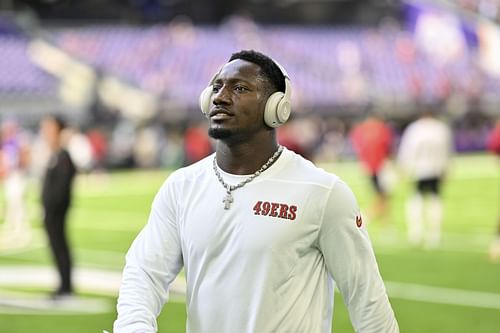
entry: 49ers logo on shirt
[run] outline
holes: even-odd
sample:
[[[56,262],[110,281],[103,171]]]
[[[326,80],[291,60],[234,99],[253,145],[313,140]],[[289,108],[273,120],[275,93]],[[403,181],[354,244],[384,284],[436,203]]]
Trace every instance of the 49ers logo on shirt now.
[[[275,217],[282,218],[280,219],[295,220],[296,218],[297,206],[280,203],[271,202],[263,201],[258,201],[253,208],[255,215],[259,215]]]

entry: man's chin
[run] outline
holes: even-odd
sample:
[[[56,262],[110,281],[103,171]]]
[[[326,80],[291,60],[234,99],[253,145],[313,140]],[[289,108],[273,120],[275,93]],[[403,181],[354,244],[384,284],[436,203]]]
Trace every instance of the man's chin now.
[[[208,134],[211,138],[219,140],[220,139],[225,139],[230,138],[234,134],[232,130],[221,128],[209,128],[208,133]]]

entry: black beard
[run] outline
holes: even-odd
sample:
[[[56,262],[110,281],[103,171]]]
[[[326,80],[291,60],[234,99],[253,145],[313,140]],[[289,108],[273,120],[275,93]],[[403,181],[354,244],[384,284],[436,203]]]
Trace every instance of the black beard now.
[[[227,129],[215,128],[209,128],[208,133],[209,136],[214,139],[221,140],[227,139],[233,136],[233,131]]]

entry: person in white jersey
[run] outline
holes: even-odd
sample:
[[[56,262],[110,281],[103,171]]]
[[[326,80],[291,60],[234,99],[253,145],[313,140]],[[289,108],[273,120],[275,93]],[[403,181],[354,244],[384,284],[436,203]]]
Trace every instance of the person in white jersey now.
[[[436,117],[436,111],[431,107],[426,107],[421,113],[419,118],[409,125],[403,133],[398,152],[398,163],[412,179],[415,184],[415,192],[407,201],[407,213],[408,241],[415,246],[423,246],[427,248],[435,248],[439,246],[441,239],[441,233],[443,214],[441,195],[441,186],[447,170],[453,150],[452,134],[448,125]]]
[[[264,333],[293,332],[322,333],[331,332],[332,321],[334,282],[338,287],[346,303],[355,332],[370,332],[391,333],[399,331],[355,197],[349,187],[339,178],[316,167],[309,161],[278,144],[275,128],[287,121],[290,111],[291,86],[287,74],[275,61],[257,51],[242,51],[232,55],[201,94],[200,103],[203,113],[209,118],[209,135],[216,140],[216,153],[170,175],[155,197],[148,222],[134,241],[127,254],[117,306],[118,315],[114,325],[114,333],[154,332],[158,330],[156,319],[168,297],[169,286],[184,266],[186,277],[187,331],[191,333]]]

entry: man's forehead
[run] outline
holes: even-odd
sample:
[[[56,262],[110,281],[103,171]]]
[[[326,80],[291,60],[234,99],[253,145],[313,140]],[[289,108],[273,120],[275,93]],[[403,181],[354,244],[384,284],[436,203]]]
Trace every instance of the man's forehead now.
[[[228,76],[233,77],[238,77],[250,79],[251,78],[262,75],[261,69],[258,65],[248,61],[240,59],[235,59],[225,64],[218,73],[217,77],[224,77]]]

